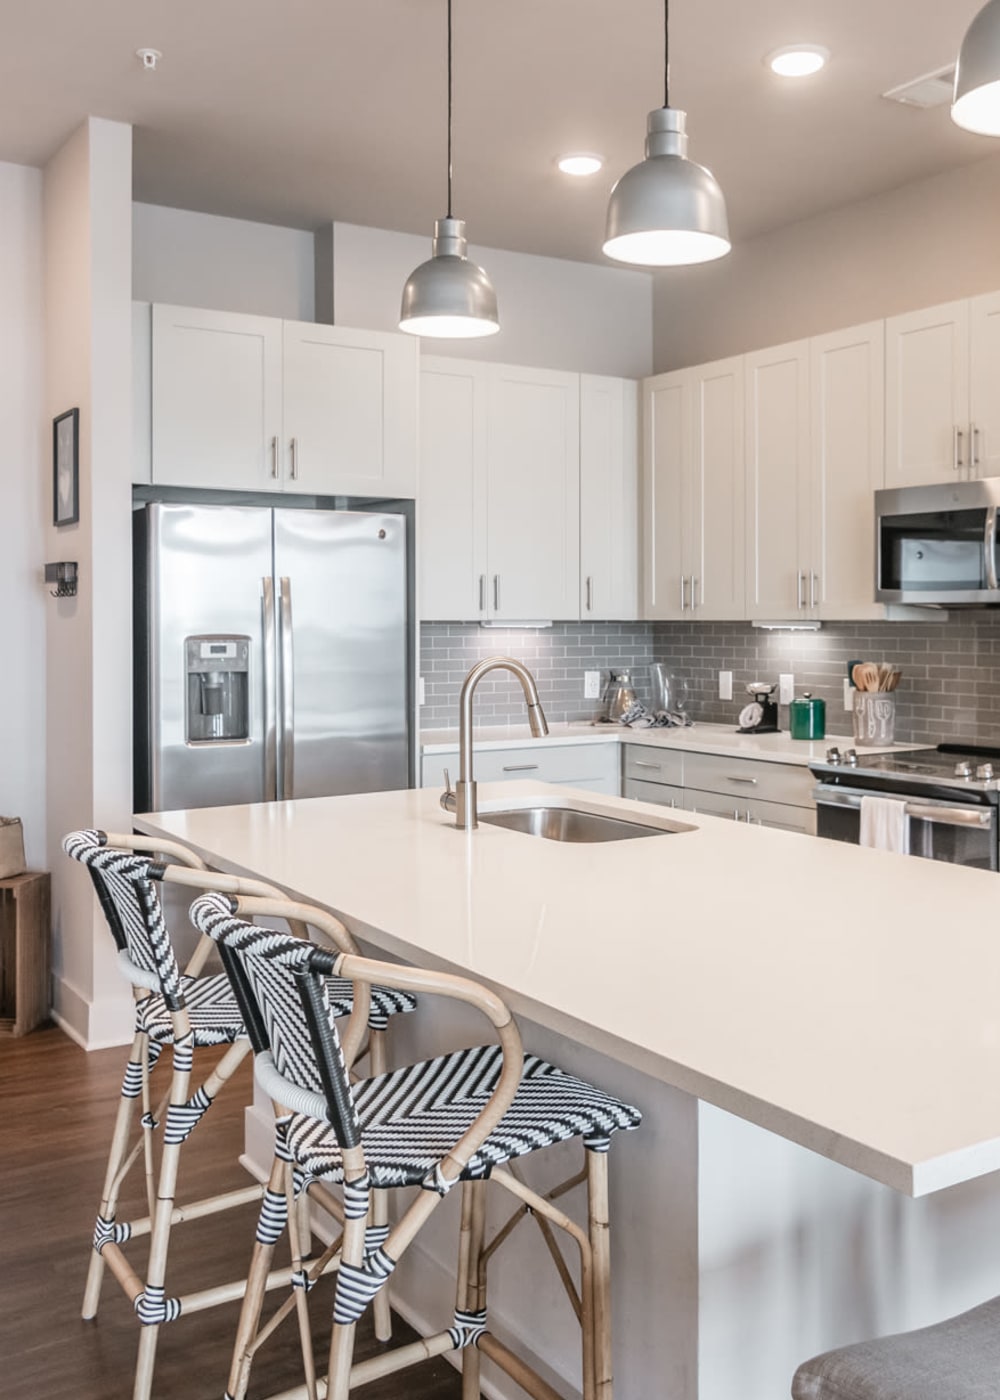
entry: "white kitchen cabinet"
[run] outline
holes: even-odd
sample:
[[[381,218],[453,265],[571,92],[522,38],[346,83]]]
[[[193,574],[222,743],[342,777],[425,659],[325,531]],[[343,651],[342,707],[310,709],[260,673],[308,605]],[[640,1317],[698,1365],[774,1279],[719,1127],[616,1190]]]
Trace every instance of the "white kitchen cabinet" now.
[[[653,378],[645,383],[644,424],[645,431],[644,526],[647,554],[645,578],[645,617],[656,619],[717,620],[744,616],[745,565],[743,357],[738,357]]]
[[[478,783],[505,781],[528,780],[573,786],[580,789],[618,796],[620,790],[618,745],[614,743],[593,743],[548,745],[538,740],[518,747],[481,749],[474,753],[474,776]],[[453,786],[458,777],[458,748],[450,752],[423,755],[421,787],[445,787],[444,769],[448,769]]]
[[[470,361],[423,356],[420,369],[420,491],[417,513],[420,615],[425,621],[479,620],[488,616],[486,515],[487,505],[486,446],[489,366]]]
[[[815,604],[817,582],[810,567],[809,392],[809,342],[802,341],[745,356],[747,507],[747,615],[753,619],[780,619],[810,615]]]
[[[647,802],[672,808],[685,808],[684,788],[640,779],[624,778],[622,796],[633,800]]]
[[[582,620],[634,620],[638,615],[638,387],[635,381],[603,376],[581,375],[580,380],[580,616]]]
[[[1000,292],[973,297],[970,306],[970,441],[968,455],[970,477],[989,477],[1000,476],[1000,328]]]
[[[155,304],[152,309],[152,479],[155,484],[231,489],[276,491],[281,489],[282,321],[268,318]]]
[[[782,764],[738,757],[666,750],[660,745],[629,744],[623,747],[623,796],[742,822],[813,834],[816,829],[815,805],[812,798],[814,780],[806,765]]]
[[[283,322],[283,415],[282,470],[285,489],[321,495],[338,494],[389,498],[415,496],[417,476],[417,413],[419,346],[414,337],[310,323]]]
[[[132,463],[132,482],[138,484],[149,484],[151,480],[151,340],[152,332],[151,305],[147,302],[132,302],[132,434],[133,440]]]
[[[580,540],[579,375],[562,372],[494,365],[490,367],[487,442],[487,544],[489,609],[491,618],[502,621],[579,619]]]
[[[820,619],[859,620],[882,618],[885,609],[873,601],[874,492],[884,485],[884,321],[813,338],[809,344],[810,368],[810,543],[802,568],[809,570],[809,597]]]
[[[152,481],[158,485],[179,485],[237,490],[295,491],[321,495],[412,497],[416,493],[418,348],[410,337],[155,304],[152,311]]]
[[[970,302],[963,300],[894,317],[886,322],[886,486],[892,488],[912,485],[940,483],[965,476],[971,454],[969,402],[970,368]]]

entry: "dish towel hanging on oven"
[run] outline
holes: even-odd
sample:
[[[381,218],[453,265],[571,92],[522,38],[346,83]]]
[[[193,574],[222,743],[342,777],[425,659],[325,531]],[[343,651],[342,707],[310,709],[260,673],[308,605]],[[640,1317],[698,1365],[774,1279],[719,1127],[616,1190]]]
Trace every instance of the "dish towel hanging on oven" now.
[[[870,796],[862,796],[861,804],[859,842],[861,846],[905,854],[909,854],[909,827],[905,801],[899,799]]]

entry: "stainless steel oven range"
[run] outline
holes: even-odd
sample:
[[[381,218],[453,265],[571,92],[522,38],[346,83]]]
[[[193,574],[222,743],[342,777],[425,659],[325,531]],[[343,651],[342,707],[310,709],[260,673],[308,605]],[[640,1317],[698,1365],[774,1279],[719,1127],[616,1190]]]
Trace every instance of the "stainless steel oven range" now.
[[[825,761],[809,765],[819,782],[814,792],[817,808],[817,836],[858,844],[862,804],[866,795],[890,798],[906,804],[910,854],[941,861],[996,871],[998,867],[998,810],[1000,806],[1000,750],[943,743],[935,748],[868,756],[847,748],[842,754],[837,748],[828,748]]]

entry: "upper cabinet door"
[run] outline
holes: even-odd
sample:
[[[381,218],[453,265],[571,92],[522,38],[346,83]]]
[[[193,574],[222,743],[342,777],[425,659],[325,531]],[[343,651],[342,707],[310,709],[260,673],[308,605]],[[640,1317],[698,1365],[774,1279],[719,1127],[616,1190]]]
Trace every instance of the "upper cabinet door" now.
[[[970,477],[1000,477],[1000,292],[974,297],[970,303],[971,329],[970,447],[967,456]]]
[[[155,484],[250,490],[281,490],[280,436],[281,432],[282,322],[268,318],[158,305],[152,308],[152,479]]]
[[[685,475],[686,493],[685,522],[690,533],[686,555],[688,604],[696,620],[730,620],[744,617],[746,576],[745,561],[745,485],[744,362],[742,356],[696,368],[691,374],[691,464]]]
[[[285,489],[308,493],[384,497],[413,497],[416,493],[418,362],[419,347],[413,337],[306,323],[284,322],[284,428],[282,449]]]
[[[489,367],[469,361],[424,356],[420,366],[420,494],[417,513],[419,576],[419,609],[421,618],[428,621],[477,620],[487,617],[486,508],[486,425]]]
[[[803,341],[745,356],[747,500],[747,616],[756,619],[798,617],[810,611],[809,544],[809,396],[808,392],[809,342]]]
[[[874,492],[884,484],[884,322],[877,322],[813,339],[810,343],[812,547],[810,551],[809,597],[817,597],[819,617],[846,620],[883,617],[884,609],[874,602]]]
[[[689,490],[690,463],[692,459],[691,414],[693,371],[685,370],[658,375],[643,382],[643,476],[642,499],[643,525],[643,617],[653,620],[690,619],[686,544],[690,533],[685,516]]]
[[[635,381],[601,376],[580,376],[580,615],[583,620],[635,620],[638,614],[638,460],[637,439],[638,387]]]
[[[488,487],[488,602],[491,617],[503,620],[579,619],[579,375],[496,365],[490,367],[489,412],[487,439]]]
[[[891,488],[909,485],[942,483],[965,476],[970,459],[969,418],[969,301],[961,301],[888,319],[886,323],[886,486]]]

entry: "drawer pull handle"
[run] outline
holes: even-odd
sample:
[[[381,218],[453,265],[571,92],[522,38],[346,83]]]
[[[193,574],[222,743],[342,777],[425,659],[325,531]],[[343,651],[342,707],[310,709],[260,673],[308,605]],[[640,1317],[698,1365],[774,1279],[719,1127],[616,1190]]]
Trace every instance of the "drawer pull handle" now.
[[[758,779],[754,777],[738,776],[727,775],[727,781],[738,784],[753,785],[758,785]]]
[[[640,760],[632,760],[634,767],[645,768],[657,771],[660,771],[661,765],[656,763],[652,763]]]
[[[503,772],[511,772],[536,771],[539,766],[536,762],[526,764],[504,765],[502,769]]]

